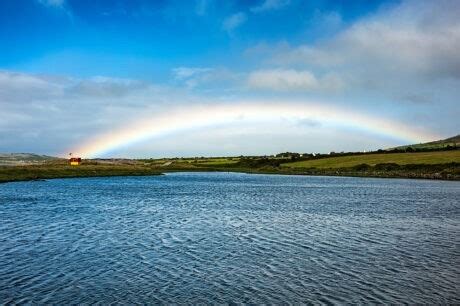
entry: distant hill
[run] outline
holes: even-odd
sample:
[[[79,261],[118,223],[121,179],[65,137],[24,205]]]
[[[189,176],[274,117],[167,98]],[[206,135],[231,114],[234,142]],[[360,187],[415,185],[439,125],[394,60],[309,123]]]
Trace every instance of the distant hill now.
[[[0,165],[26,165],[33,164],[42,163],[45,161],[53,160],[58,159],[57,157],[28,153],[0,153]]]
[[[456,147],[460,147],[460,133],[459,135],[445,139],[424,143],[408,145],[400,146],[392,149],[405,149],[409,147],[411,147],[414,149],[430,149],[428,150],[437,149],[442,149],[447,147],[448,146]]]

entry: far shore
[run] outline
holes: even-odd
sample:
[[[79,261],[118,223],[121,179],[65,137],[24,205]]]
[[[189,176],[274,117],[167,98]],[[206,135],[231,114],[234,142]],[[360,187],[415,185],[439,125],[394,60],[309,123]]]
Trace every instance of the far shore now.
[[[314,176],[333,176],[356,177],[389,178],[424,179],[460,181],[460,164],[455,163],[428,168],[422,168],[409,165],[410,171],[405,168],[396,170],[392,169],[382,170],[382,169],[369,166],[364,166],[352,168],[324,169],[294,169],[285,167],[277,168],[273,167],[253,168],[225,167],[179,167],[172,164],[162,168],[146,166],[132,165],[101,165],[59,166],[46,164],[38,166],[4,166],[0,167],[0,183],[41,180],[63,178],[111,177],[114,176],[144,176],[161,175],[166,173],[181,172],[232,172],[254,174],[295,175]]]
[[[67,159],[55,158],[47,156],[38,156],[45,159],[40,160],[29,154],[16,154],[20,159],[14,159],[15,155],[9,156],[9,163],[15,160],[16,164],[0,165],[0,183],[7,182],[61,178],[159,175],[170,172],[208,172],[212,171],[227,172],[320,176],[335,176],[418,179],[449,180],[460,181],[460,150],[452,149],[418,152],[403,152],[399,151],[360,153],[337,153],[301,156],[297,153],[284,153],[273,156],[206,157],[143,159],[83,159],[79,165],[70,165]]]
[[[40,165],[18,166],[0,166],[0,183],[20,181],[42,180],[44,179],[65,178],[94,177],[127,176],[161,175],[163,173],[155,169],[133,165],[86,165],[76,166],[62,165],[51,163],[47,163]]]

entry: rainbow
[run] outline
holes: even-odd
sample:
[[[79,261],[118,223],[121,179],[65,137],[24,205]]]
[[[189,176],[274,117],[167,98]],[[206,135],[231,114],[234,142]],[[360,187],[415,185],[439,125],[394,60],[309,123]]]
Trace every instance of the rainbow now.
[[[85,158],[92,158],[101,157],[125,147],[160,136],[218,125],[234,124],[242,121],[247,122],[258,122],[263,121],[268,122],[283,119],[306,119],[318,121],[329,126],[334,126],[342,128],[356,129],[408,143],[416,143],[439,139],[439,136],[408,125],[378,117],[354,112],[346,109],[315,104],[275,102],[251,102],[249,103],[241,103],[186,106],[169,110],[131,123],[118,129],[98,135],[69,150]]]

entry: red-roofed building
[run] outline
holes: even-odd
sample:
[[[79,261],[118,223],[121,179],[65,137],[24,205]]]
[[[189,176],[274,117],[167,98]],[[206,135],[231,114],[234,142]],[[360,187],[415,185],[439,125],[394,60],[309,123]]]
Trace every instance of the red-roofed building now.
[[[70,165],[75,166],[77,166],[81,164],[81,158],[77,157],[71,157],[69,160]]]

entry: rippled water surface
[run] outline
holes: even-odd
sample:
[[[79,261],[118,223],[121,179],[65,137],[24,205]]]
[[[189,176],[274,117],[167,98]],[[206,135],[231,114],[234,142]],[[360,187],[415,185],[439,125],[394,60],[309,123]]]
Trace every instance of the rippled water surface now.
[[[436,181],[258,175],[216,173],[178,173],[161,176],[70,179],[0,184],[0,303],[52,303],[56,304],[101,302],[148,303],[296,303],[314,301],[328,303],[460,303],[460,183]]]

